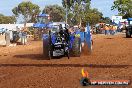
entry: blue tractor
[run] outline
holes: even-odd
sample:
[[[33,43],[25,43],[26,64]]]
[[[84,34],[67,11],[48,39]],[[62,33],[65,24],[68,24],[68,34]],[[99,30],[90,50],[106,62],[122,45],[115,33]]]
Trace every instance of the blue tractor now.
[[[89,50],[90,53],[92,49],[92,39],[91,37],[89,25],[87,25],[86,29],[88,30],[84,32],[82,32],[78,29],[79,30],[76,30],[72,33],[69,32],[69,27],[68,29],[67,24],[64,23],[64,22],[57,22],[59,23],[58,25],[54,25],[53,22],[49,22],[49,15],[47,14],[42,14],[37,16],[37,23],[36,23],[33,25],[35,33],[34,34],[34,39],[37,40],[42,38],[43,40],[43,54],[44,56],[49,58],[50,59],[54,57],[67,56],[69,58],[71,56],[80,56],[82,51],[82,43],[85,41],[88,46]],[[65,28],[64,25],[64,24],[65,24]],[[63,28],[62,26],[63,24]]]
[[[86,52],[91,52],[92,50],[92,39],[91,35],[88,24],[86,29],[88,30],[85,32],[81,32],[79,29],[74,31],[75,32],[71,33],[67,30],[69,29],[65,27],[65,28],[64,30],[61,26],[57,27],[53,27],[49,30],[48,34],[43,34],[43,52],[44,56],[49,57],[49,59],[54,58],[52,57],[64,56],[68,56],[66,57],[70,58],[70,56],[80,57],[80,56],[82,52],[82,43],[85,42],[86,42],[89,51]]]
[[[128,18],[127,21],[128,19],[128,26],[126,28],[126,38],[130,38],[132,34],[132,18]]]
[[[43,35],[43,33],[47,33],[47,29],[49,29],[51,22],[48,21],[50,21],[49,16],[48,14],[39,14],[41,15],[37,15],[36,18],[36,22],[37,23],[33,24],[34,32],[34,40],[41,40]]]

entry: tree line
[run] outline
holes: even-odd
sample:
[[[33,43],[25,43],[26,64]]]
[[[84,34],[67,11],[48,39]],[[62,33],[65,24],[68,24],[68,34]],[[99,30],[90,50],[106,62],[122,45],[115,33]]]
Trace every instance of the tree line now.
[[[99,9],[94,8],[93,10],[90,6],[90,1],[88,0],[62,0],[62,6],[56,5],[51,5],[45,6],[43,10],[42,9],[42,13],[45,13],[50,15],[51,17],[51,21],[56,22],[63,21],[67,21],[65,20],[66,18],[66,6],[68,7],[67,10],[68,15],[67,13],[68,18],[67,16],[68,20],[67,18],[68,24],[70,24],[75,25],[79,23],[84,23],[89,22],[91,24],[95,24],[102,21],[102,22],[105,21],[105,20],[102,13],[97,10]],[[18,6],[13,8],[12,11],[16,17],[23,16],[23,18],[25,21],[26,22],[35,22],[35,16],[41,12],[40,9],[41,8],[37,5],[32,3],[33,2],[27,1],[29,2],[21,2]],[[85,4],[85,6],[82,5]],[[66,1],[68,2],[65,2]]]
[[[5,16],[2,14],[0,14],[0,24],[10,24],[8,23],[13,24],[15,21],[16,23],[16,19],[15,16]]]
[[[62,6],[56,5],[49,5],[45,6],[41,13],[44,13],[49,14],[51,17],[51,21],[57,22],[62,21],[66,21],[66,11],[68,17],[67,22],[70,24],[76,25],[77,24],[89,22],[92,26],[93,25],[99,22],[103,22],[110,23],[111,21],[112,20],[108,17],[103,17],[103,14],[95,8],[91,8],[91,0],[62,0]],[[29,1],[25,2],[23,1],[17,6],[12,9],[14,16],[5,16],[1,14],[0,17],[0,23],[13,23],[17,21],[17,18],[22,17],[24,20],[24,22],[34,22],[36,21],[35,18],[36,15],[40,14],[41,11],[39,6]],[[122,18],[132,17],[132,1],[130,0],[116,0],[113,2],[113,6],[111,6],[111,10],[115,10],[117,9],[119,13],[119,15],[121,15],[124,17]],[[67,7],[67,11],[66,9]]]

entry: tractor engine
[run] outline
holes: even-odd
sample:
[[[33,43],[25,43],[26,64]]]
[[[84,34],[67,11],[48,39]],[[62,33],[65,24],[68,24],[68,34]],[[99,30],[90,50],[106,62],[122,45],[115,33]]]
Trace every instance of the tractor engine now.
[[[51,49],[50,52],[51,50],[51,55],[54,56],[62,56],[60,55],[64,56],[62,55],[67,55],[68,51],[68,42],[67,42],[65,37],[66,37],[65,33],[61,33],[57,32],[52,34],[51,35],[51,41],[50,46],[51,44],[50,49]]]

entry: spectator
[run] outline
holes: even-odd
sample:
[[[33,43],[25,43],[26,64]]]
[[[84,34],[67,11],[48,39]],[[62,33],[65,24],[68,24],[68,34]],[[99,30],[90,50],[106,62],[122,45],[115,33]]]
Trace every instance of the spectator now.
[[[112,31],[113,25],[109,25],[109,32],[111,36],[112,34],[112,33],[113,29]]]
[[[105,28],[105,35],[107,35],[109,30],[108,24],[107,26],[106,24],[104,30]]]
[[[112,35],[114,35],[116,33],[117,27],[114,25],[113,24],[112,31]]]

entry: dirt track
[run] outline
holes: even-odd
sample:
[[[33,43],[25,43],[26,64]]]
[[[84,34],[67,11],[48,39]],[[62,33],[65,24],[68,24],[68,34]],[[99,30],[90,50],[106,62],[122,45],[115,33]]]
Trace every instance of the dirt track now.
[[[42,42],[38,41],[37,42],[33,41],[30,41],[28,45],[23,46],[21,45],[14,47],[0,47],[0,88],[83,88],[80,84],[79,80],[82,76],[81,75],[81,69],[83,68],[88,71],[91,79],[131,79],[132,81],[132,38],[128,38],[128,39],[124,38],[125,35],[106,36],[104,35],[94,35],[94,46],[93,53],[90,55],[83,55],[80,57],[73,57],[69,59],[66,57],[58,59],[48,60],[42,56]],[[118,86],[91,86],[89,87],[85,87],[88,88],[118,88]],[[128,86],[119,86],[119,88],[132,88],[132,84]]]

